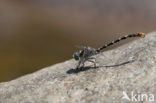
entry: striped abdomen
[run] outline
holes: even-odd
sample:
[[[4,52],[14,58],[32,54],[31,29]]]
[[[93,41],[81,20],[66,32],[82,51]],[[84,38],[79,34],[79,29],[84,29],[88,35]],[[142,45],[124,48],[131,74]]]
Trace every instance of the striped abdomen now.
[[[99,52],[105,48],[106,48],[116,43],[117,43],[122,40],[132,37],[139,37],[144,38],[145,37],[145,33],[141,33],[139,32],[137,33],[129,34],[115,40],[107,44],[102,47],[97,49],[97,52]]]

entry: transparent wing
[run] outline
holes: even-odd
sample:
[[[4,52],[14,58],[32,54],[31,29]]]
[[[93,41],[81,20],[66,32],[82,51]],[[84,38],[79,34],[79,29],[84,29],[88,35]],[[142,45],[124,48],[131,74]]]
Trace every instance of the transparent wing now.
[[[81,49],[88,49],[97,50],[95,48],[88,46],[81,46],[77,45],[74,47]]]
[[[75,45],[76,48],[83,49],[87,48],[87,46],[85,46]]]

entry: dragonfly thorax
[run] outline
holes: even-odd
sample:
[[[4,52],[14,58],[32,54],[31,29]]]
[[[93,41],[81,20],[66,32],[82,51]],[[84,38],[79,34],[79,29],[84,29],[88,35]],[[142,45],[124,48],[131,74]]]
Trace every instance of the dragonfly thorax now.
[[[75,60],[86,59],[91,56],[96,54],[97,53],[96,49],[89,47],[85,47],[84,49],[79,51],[80,52],[75,52],[73,55],[73,57]]]

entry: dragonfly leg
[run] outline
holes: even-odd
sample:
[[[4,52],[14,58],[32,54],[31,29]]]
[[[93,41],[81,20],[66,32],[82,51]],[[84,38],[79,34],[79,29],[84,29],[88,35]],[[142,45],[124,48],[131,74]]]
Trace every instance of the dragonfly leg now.
[[[78,63],[77,68],[80,68],[81,67],[81,63],[83,68],[85,65],[85,61],[87,60],[83,59],[80,59]]]
[[[78,63],[77,68],[79,68],[81,64],[81,59]]]
[[[95,68],[96,66],[96,62],[90,59],[89,59],[86,61],[93,63],[94,65]]]

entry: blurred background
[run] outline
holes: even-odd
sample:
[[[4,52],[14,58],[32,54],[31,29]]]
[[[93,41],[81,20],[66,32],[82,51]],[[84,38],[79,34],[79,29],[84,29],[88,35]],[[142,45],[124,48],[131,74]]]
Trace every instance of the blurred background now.
[[[115,0],[52,0],[0,0],[0,82],[8,81],[16,78],[25,74],[31,73],[40,69],[44,67],[52,65],[72,58],[73,51],[76,51],[75,45],[88,45],[96,48],[101,46],[108,42],[113,40],[128,33],[138,32],[150,32],[156,30],[156,0]],[[112,47],[115,47],[121,45],[127,42],[126,41]]]

